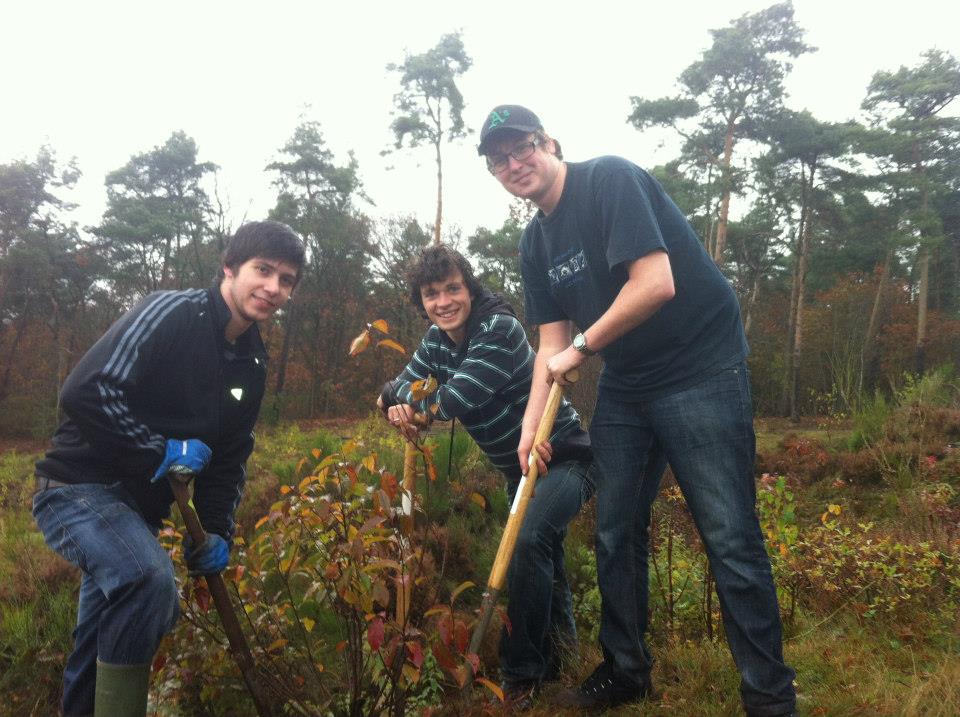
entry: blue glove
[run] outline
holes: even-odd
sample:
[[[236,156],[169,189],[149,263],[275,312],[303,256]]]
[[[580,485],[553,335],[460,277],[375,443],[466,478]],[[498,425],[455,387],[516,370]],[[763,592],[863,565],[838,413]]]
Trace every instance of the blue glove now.
[[[162,462],[151,480],[153,482],[164,479],[171,470],[178,472],[198,473],[202,471],[210,460],[212,453],[211,449],[204,443],[198,439],[181,440],[177,439],[168,439],[166,445],[166,453]]]
[[[219,535],[214,533],[207,533],[204,541],[199,546],[195,546],[190,536],[185,536],[183,541],[185,558],[190,576],[211,575],[221,573],[228,565],[230,548],[227,541]]]

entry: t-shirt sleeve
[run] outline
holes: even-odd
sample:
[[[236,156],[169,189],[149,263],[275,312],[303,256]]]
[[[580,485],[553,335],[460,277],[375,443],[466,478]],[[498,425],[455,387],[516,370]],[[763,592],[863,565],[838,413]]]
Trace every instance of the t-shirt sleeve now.
[[[628,168],[613,170],[599,185],[596,199],[600,208],[600,217],[602,232],[608,238],[606,258],[610,269],[625,262],[633,261],[657,250],[667,251],[651,198],[651,187],[644,182],[641,174]]]
[[[523,285],[525,314],[528,322],[535,325],[540,325],[568,319],[569,318],[557,303],[551,293],[548,281],[547,267],[540,265],[531,234],[532,229],[528,227],[524,232],[520,247],[520,260],[521,276]]]

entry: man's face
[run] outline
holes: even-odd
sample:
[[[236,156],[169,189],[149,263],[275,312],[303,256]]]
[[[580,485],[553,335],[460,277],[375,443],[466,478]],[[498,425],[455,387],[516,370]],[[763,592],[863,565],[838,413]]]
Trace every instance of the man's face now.
[[[471,296],[460,271],[455,270],[443,280],[421,286],[420,291],[422,303],[429,319],[448,335],[454,342],[459,343],[464,337],[466,324],[471,312],[472,304]]]
[[[221,292],[235,320],[248,324],[268,319],[288,301],[297,282],[297,270],[295,266],[283,261],[261,257],[254,257],[241,264],[236,271],[224,266],[224,278],[221,284]]]
[[[554,155],[552,140],[538,141],[535,134],[523,134],[511,133],[493,145],[487,156],[488,167],[507,160],[501,169],[492,170],[495,176],[508,192],[518,197],[530,200],[539,205],[541,200],[545,198],[556,181],[562,162]],[[522,160],[517,160],[514,156],[523,156],[529,151],[532,143],[533,151]]]

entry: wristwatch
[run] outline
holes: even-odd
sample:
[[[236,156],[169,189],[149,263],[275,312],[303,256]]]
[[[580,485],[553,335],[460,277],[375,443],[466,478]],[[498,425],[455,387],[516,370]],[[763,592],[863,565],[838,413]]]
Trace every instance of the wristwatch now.
[[[574,336],[572,344],[575,349],[586,356],[592,356],[596,354],[596,351],[592,350],[588,347],[586,339],[582,332]]]

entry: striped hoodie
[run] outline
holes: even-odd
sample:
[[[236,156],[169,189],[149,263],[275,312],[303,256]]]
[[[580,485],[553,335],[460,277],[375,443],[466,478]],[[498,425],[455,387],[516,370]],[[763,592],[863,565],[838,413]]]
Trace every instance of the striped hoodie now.
[[[446,334],[435,325],[431,325],[411,360],[398,378],[385,386],[381,396],[385,406],[407,403],[437,420],[458,419],[495,466],[509,478],[517,478],[520,474],[517,453],[524,413],[528,397],[535,356],[522,327],[511,307],[498,296],[485,290],[474,299],[463,342],[456,346]],[[551,439],[554,449],[552,463],[572,459],[591,460],[589,438],[581,427],[579,416],[565,398],[557,414]],[[420,401],[413,400],[411,383],[433,376],[439,384],[437,391]]]

